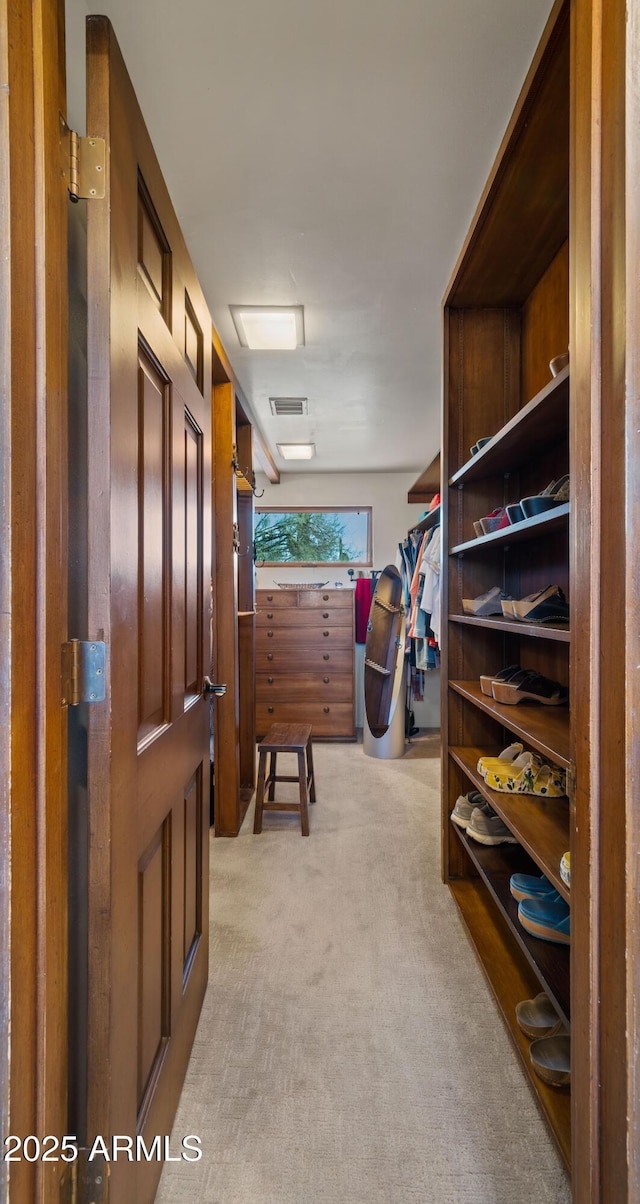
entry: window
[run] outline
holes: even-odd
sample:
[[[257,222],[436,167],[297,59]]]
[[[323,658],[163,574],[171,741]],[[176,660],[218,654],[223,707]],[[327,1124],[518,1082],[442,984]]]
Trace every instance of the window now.
[[[344,507],[308,508],[271,508],[256,509],[255,538],[256,563],[261,564],[287,564],[296,566],[321,564],[370,566],[372,562],[371,533],[371,507],[354,508]]]

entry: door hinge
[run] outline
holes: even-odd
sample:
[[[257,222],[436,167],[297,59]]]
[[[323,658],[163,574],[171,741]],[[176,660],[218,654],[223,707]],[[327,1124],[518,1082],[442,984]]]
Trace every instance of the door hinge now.
[[[60,1204],[109,1204],[109,1166],[102,1157],[88,1162],[89,1149],[79,1147],[77,1160],[69,1164],[60,1182]]]
[[[74,639],[62,645],[62,705],[76,706],[83,702],[92,703],[104,701],[106,688],[105,677],[106,645],[101,641],[80,641]]]
[[[68,127],[60,115],[62,174],[66,182],[71,200],[75,202],[81,199],[103,199],[105,195],[105,177],[106,147],[104,138],[91,135],[82,137]]]

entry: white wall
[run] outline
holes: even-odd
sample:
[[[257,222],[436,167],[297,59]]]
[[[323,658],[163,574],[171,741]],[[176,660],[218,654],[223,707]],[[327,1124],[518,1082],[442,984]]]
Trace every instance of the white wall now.
[[[423,513],[424,506],[407,503],[407,493],[415,478],[415,473],[287,473],[282,473],[280,485],[273,485],[261,474],[257,474],[257,491],[264,489],[264,496],[256,501],[256,506],[372,506],[373,568],[379,570],[395,562],[398,544]],[[328,581],[331,586],[339,582],[349,586],[348,566],[295,568],[283,566],[256,568],[256,584],[258,588],[268,588],[276,582],[295,582]],[[413,706],[417,725],[421,727],[440,727],[440,672],[432,672],[425,675],[425,699]],[[362,679],[363,645],[356,645],[356,722],[361,727],[363,710]]]

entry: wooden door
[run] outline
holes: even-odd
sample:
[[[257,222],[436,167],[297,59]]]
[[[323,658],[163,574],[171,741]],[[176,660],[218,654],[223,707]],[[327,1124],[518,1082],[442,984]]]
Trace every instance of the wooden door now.
[[[155,1136],[169,1135],[207,982],[208,932],[209,699],[203,695],[203,676],[209,672],[211,555],[210,502],[211,321],[112,28],[105,17],[88,18],[87,129],[107,140],[106,200],[91,202],[88,212],[88,418],[89,634],[108,645],[107,701],[89,708],[89,884],[87,1144],[98,1134],[140,1136],[148,1149]],[[121,1159],[111,1164],[111,1199],[138,1202],[152,1200],[162,1163]]]

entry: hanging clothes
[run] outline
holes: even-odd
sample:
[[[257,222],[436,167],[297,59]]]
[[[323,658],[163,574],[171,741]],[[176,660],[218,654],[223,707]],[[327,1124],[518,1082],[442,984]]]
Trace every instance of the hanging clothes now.
[[[373,593],[373,578],[357,578],[355,585],[355,621],[356,643],[366,644],[367,628]]]

